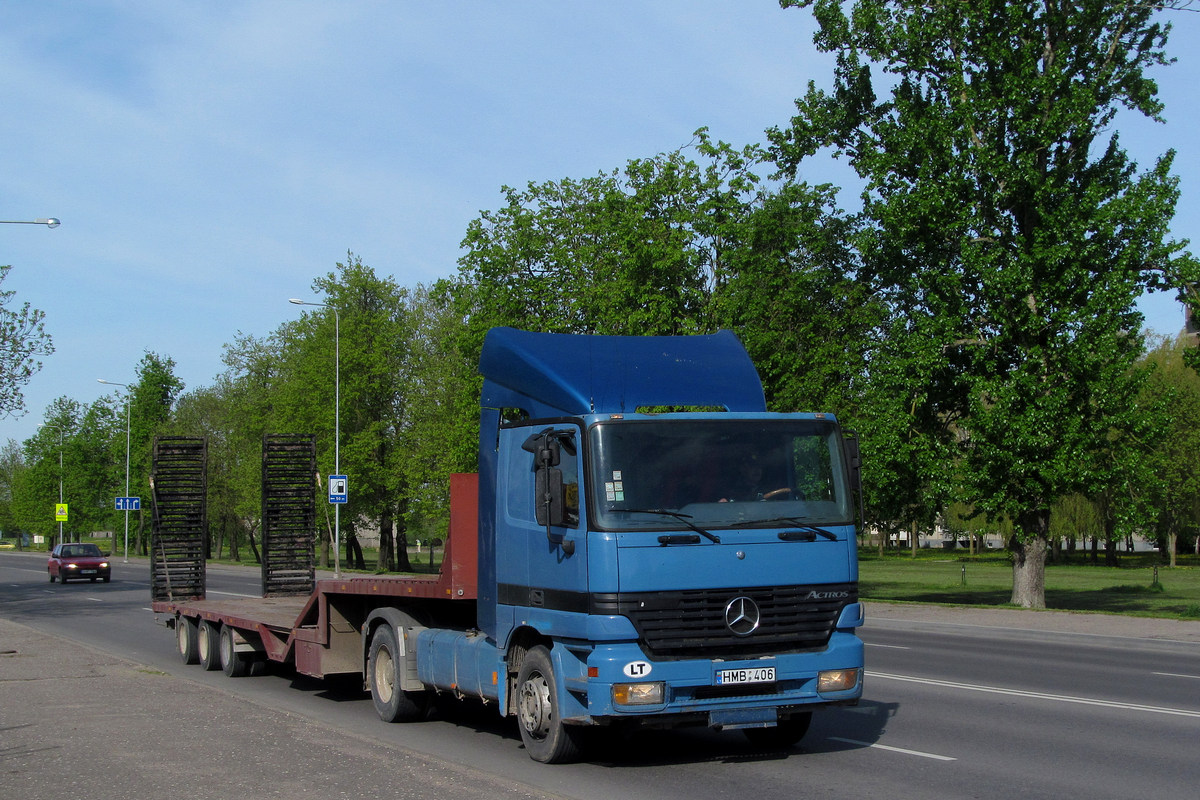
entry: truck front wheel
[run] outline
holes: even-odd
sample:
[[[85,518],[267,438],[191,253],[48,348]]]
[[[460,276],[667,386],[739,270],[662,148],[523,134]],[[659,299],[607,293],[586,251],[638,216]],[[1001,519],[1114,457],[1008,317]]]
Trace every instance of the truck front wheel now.
[[[373,701],[379,717],[386,722],[406,722],[419,720],[424,716],[428,703],[428,693],[424,691],[406,691],[401,688],[400,670],[403,660],[396,631],[391,625],[382,624],[372,636],[367,667],[368,680]]]
[[[520,665],[517,678],[517,715],[522,740],[530,757],[541,763],[565,763],[576,760],[581,752],[580,743],[581,733],[579,728],[563,724],[557,702],[557,682],[549,650],[541,645],[529,649]]]

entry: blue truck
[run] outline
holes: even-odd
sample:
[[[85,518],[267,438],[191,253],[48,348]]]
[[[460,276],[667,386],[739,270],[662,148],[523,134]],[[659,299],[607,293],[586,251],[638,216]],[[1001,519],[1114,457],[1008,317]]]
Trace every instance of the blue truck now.
[[[152,604],[175,630],[181,658],[237,676],[265,661],[281,662],[311,676],[360,675],[383,721],[421,721],[437,694],[480,699],[515,719],[529,757],[556,764],[581,758],[589,732],[610,728],[698,726],[741,731],[754,742],[774,747],[792,745],[806,733],[814,710],[857,703],[863,687],[862,609],[857,592],[856,495],[860,492],[858,446],[830,413],[768,413],[758,373],[735,334],[658,337],[543,334],[496,327],[483,345],[478,474],[452,476],[449,531],[440,575],[341,577],[318,580],[309,596],[229,599],[181,598]]]

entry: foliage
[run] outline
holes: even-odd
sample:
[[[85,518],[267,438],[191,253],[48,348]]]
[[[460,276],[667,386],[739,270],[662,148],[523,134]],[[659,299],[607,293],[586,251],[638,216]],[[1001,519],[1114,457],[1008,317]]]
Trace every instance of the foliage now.
[[[8,307],[15,294],[12,290],[0,290],[0,417],[19,416],[24,413],[24,399],[21,390],[41,368],[42,364],[38,359],[54,352],[51,336],[44,329],[44,312],[32,308],[27,301],[18,309]],[[10,265],[0,265],[0,286],[11,269]]]
[[[772,151],[785,173],[794,173],[803,159],[826,146],[848,159],[865,182],[863,214],[870,222],[859,242],[861,256],[890,312],[883,335],[890,345],[872,366],[899,376],[930,409],[920,432],[940,443],[955,429],[965,499],[989,514],[1014,519],[1014,601],[1039,607],[1051,505],[1066,493],[1097,490],[1113,477],[1107,465],[1109,433],[1130,428],[1138,386],[1131,368],[1141,349],[1135,301],[1144,289],[1183,288],[1196,279],[1197,263],[1166,235],[1178,194],[1169,153],[1140,175],[1108,128],[1121,106],[1158,120],[1162,108],[1147,70],[1167,62],[1163,50],[1169,29],[1152,22],[1154,8],[1132,4],[1069,6],[1004,2],[926,6],[883,0],[783,0],[783,6],[812,6],[820,28],[815,40],[821,50],[838,53],[835,86],[829,93],[810,85],[789,128],[771,131]]]

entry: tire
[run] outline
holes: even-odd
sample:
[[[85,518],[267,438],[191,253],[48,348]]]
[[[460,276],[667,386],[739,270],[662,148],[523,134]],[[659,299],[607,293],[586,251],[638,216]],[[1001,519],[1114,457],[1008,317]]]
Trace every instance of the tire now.
[[[219,637],[219,628],[218,624],[203,619],[199,624],[198,637],[198,647],[199,663],[205,671],[213,671],[220,668]]]
[[[245,677],[249,672],[250,659],[243,654],[236,652],[234,638],[234,630],[228,625],[221,625],[218,642],[220,666],[227,677]]]
[[[111,576],[107,576],[100,579],[104,583],[109,583],[111,579]]]
[[[420,720],[425,716],[429,703],[428,691],[406,691],[400,688],[399,670],[404,662],[404,655],[400,648],[398,635],[393,625],[385,623],[377,628],[371,639],[367,667],[367,676],[372,699],[379,717],[386,722],[408,722]]]
[[[175,626],[178,650],[182,661],[187,665],[193,665],[199,663],[200,659],[199,638],[199,626],[196,619],[181,616],[176,619]]]
[[[792,747],[804,737],[810,726],[812,718],[812,712],[806,712],[781,720],[775,727],[767,728],[750,728],[742,730],[745,736],[754,746],[775,749],[784,749]]]
[[[554,673],[550,651],[544,646],[538,645],[527,652],[518,670],[516,694],[517,717],[521,738],[530,757],[536,761],[549,764],[568,763],[578,759],[581,753],[581,729],[563,724],[557,702],[557,677]]]

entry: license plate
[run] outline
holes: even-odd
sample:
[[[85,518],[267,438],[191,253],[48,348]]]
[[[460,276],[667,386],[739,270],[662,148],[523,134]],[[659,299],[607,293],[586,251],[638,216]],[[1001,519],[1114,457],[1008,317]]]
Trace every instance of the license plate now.
[[[98,570],[90,569],[85,569],[80,571],[81,573],[82,574],[87,575],[96,574]]]
[[[715,675],[715,685],[746,684],[774,682],[776,678],[776,667],[760,667],[733,669],[725,669],[717,671]]]

